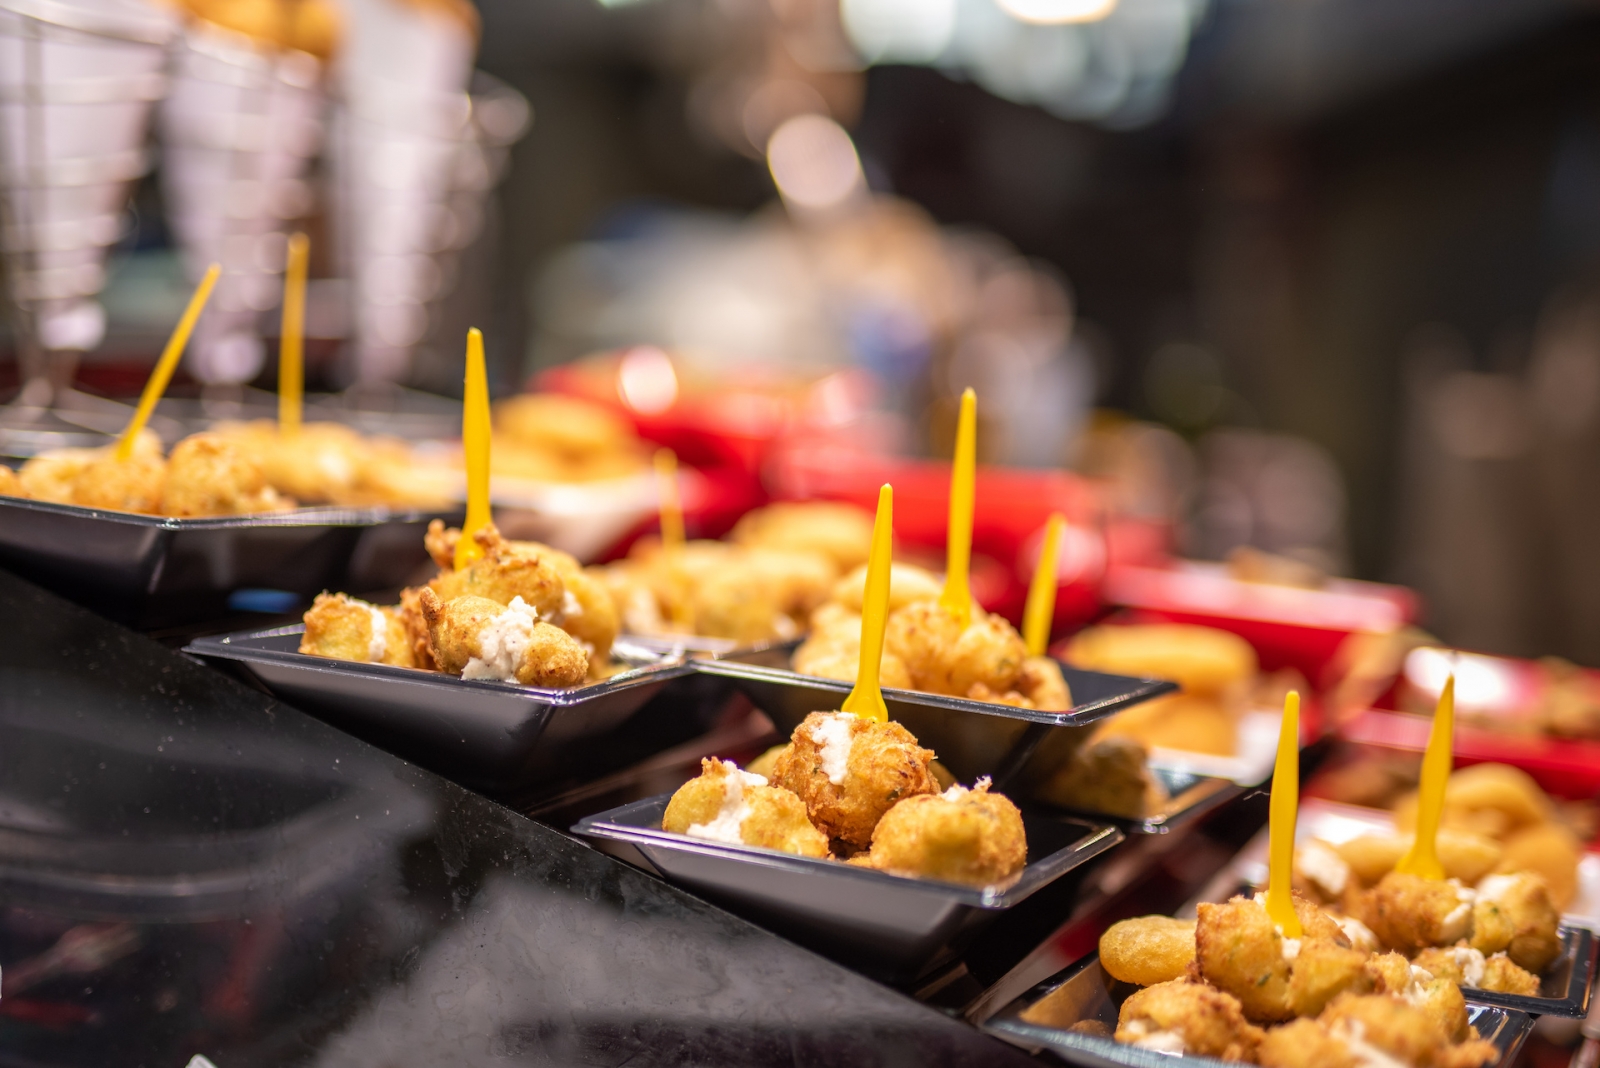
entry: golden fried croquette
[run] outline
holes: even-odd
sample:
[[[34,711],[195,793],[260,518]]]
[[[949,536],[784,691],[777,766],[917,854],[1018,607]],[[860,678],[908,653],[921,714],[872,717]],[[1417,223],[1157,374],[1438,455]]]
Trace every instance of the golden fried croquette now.
[[[813,712],[795,729],[788,751],[775,759],[773,784],[793,791],[804,801],[812,823],[829,836],[861,849],[871,847],[873,831],[884,814],[904,799],[938,792],[929,764],[935,753],[919,746],[911,733],[898,723],[870,721],[845,712]]]
[[[1559,917],[1542,878],[1533,873],[1493,874],[1479,883],[1472,915],[1473,925],[1471,945],[1487,956],[1504,950],[1513,962],[1535,974],[1541,974],[1561,953]]]
[[[400,592],[400,604],[394,613],[404,630],[411,648],[413,666],[426,670],[439,671],[439,665],[433,654],[427,621],[421,607],[421,593],[429,587],[407,587]]]
[[[1577,868],[1583,852],[1582,843],[1576,834],[1564,824],[1549,822],[1517,830],[1503,842],[1503,855],[1492,869],[1504,873],[1524,871],[1536,873],[1544,879],[1552,903],[1558,911],[1566,909],[1577,896]]]
[[[710,840],[749,845],[810,857],[828,856],[828,839],[809,822],[804,804],[789,790],[768,785],[767,778],[713,757],[702,760],[702,774],[679,788],[669,802],[662,821],[662,830]]]
[[[1154,915],[1125,920],[1114,924],[1103,933],[1099,941],[1100,962],[1105,971],[1117,980],[1147,986],[1182,978],[1195,960],[1195,921]]]
[[[1459,883],[1426,879],[1418,876],[1391,871],[1370,890],[1359,896],[1356,915],[1386,945],[1409,955],[1429,946],[1449,945],[1472,933],[1474,892],[1461,887]]]
[[[623,416],[592,402],[556,393],[527,393],[501,400],[494,405],[492,420],[495,431],[522,446],[547,451],[565,460],[578,461],[597,453],[609,451],[636,440],[634,429]]]
[[[292,507],[294,502],[284,499],[268,484],[259,465],[245,452],[220,435],[200,433],[186,438],[173,448],[168,459],[160,506],[162,514],[177,517],[219,516],[279,510]]]
[[[27,495],[15,470],[8,466],[0,463],[0,496],[23,497]]]
[[[283,434],[275,420],[257,420],[245,423],[225,422],[213,426],[213,433],[224,438],[248,455],[259,467],[266,482],[278,492],[299,501],[319,503],[346,503],[351,500],[367,462],[368,445],[360,433],[347,425],[329,422],[304,422],[295,433]]]
[[[741,644],[790,639],[800,635],[800,625],[788,610],[786,579],[782,574],[768,572],[749,559],[733,559],[725,567],[714,570],[688,585],[686,590],[693,632],[705,636],[731,639]]]
[[[1065,760],[1058,762],[1046,756],[1043,762],[1054,768],[1030,786],[1032,795],[1046,802],[1064,807],[1138,819],[1167,800],[1166,791],[1149,770],[1146,749],[1139,743],[1129,738],[1110,737],[1081,739]],[[1066,738],[1069,727],[1055,732]],[[1047,738],[1045,745],[1052,744],[1053,739]]]
[[[911,603],[888,614],[884,647],[904,661],[916,690],[955,696],[967,696],[979,682],[996,695],[1013,690],[1029,652],[1020,636],[1006,620],[974,607],[970,623],[963,628],[959,620],[935,600]]]
[[[94,508],[151,514],[159,512],[166,476],[166,465],[160,456],[137,452],[126,461],[118,459],[113,451],[108,450],[90,460],[76,475],[72,484],[70,503]]]
[[[970,790],[958,785],[938,794],[921,794],[900,800],[881,817],[872,834],[870,866],[884,872],[982,887],[1000,884],[1021,870],[1026,864],[1027,842],[1020,812],[1006,796],[990,792],[990,780],[984,777]]]
[[[1071,639],[1064,660],[1075,667],[1133,676],[1150,676],[1173,679],[1186,694],[1226,698],[1241,696],[1257,671],[1257,657],[1247,641],[1231,633],[1211,628],[1180,624],[1150,624],[1127,626],[1099,626],[1086,629]]]
[[[791,668],[801,674],[853,682],[858,678],[860,651],[860,616],[854,616],[854,628],[846,632],[843,628],[813,634],[797,648],[791,657]],[[903,661],[891,651],[884,650],[880,659],[879,678],[881,687],[912,689],[911,679]]]
[[[752,547],[820,553],[830,560],[837,576],[866,563],[870,552],[874,515],[855,506],[839,502],[812,501],[808,502],[780,502],[746,513],[738,522],[729,536],[734,543]]]
[[[838,572],[831,559],[822,553],[795,548],[747,547],[738,557],[741,567],[761,575],[775,587],[774,594],[777,609],[799,624],[826,600]]]
[[[97,450],[85,449],[60,449],[42,453],[26,461],[17,473],[17,480],[25,496],[38,500],[60,503],[71,503],[76,480],[96,454]]]
[[[463,596],[484,597],[506,607],[518,596],[543,619],[553,617],[564,608],[566,588],[558,568],[549,553],[523,548],[503,538],[492,524],[473,535],[485,553],[462,570],[445,570],[427,584],[445,603]]]
[[[1467,885],[1474,884],[1501,863],[1502,848],[1491,839],[1468,831],[1441,829],[1436,839],[1436,850],[1447,877],[1457,879]],[[1394,868],[1410,849],[1414,836],[1374,832],[1357,837],[1334,847],[1363,885],[1373,885]]]
[[[1352,1046],[1316,1019],[1301,1018],[1267,1031],[1257,1050],[1257,1063],[1270,1068],[1365,1068],[1367,1061],[1358,1057]]]
[[[1102,737],[1122,736],[1132,738],[1149,747],[1160,747],[1229,756],[1237,753],[1237,716],[1212,698],[1176,693],[1155,698],[1110,717],[1098,729]]]
[[[1328,1000],[1346,990],[1367,988],[1371,982],[1363,968],[1368,955],[1352,948],[1337,923],[1305,898],[1296,895],[1293,902],[1304,931],[1299,939],[1284,939],[1260,902],[1239,896],[1223,904],[1200,903],[1196,928],[1196,963],[1200,977],[1239,999],[1249,1019],[1268,1022],[1317,1013]]]
[[[1020,675],[1016,682],[1016,688],[1031,701],[1034,708],[1047,711],[1068,711],[1073,705],[1071,693],[1058,663],[1050,657],[1030,655],[1024,659]]]
[[[1331,845],[1319,839],[1313,838],[1297,844],[1293,866],[1293,885],[1295,890],[1320,903],[1337,903],[1342,901],[1347,891],[1354,883],[1353,871],[1350,866]]]
[[[1450,947],[1434,947],[1420,951],[1412,962],[1438,979],[1448,979],[1458,985],[1525,996],[1538,996],[1541,984],[1538,977],[1517,965],[1503,952],[1486,957],[1480,950],[1459,945]]]
[[[1180,979],[1149,986],[1128,997],[1121,1006],[1115,1038],[1119,1042],[1169,1053],[1187,1053],[1234,1061],[1255,1061],[1256,1050],[1264,1036],[1260,1028],[1247,1021],[1238,999],[1205,985]]]
[[[936,574],[915,565],[893,561],[890,570],[890,584],[888,606],[890,612],[916,602],[935,601],[942,595],[943,583]],[[859,614],[863,605],[867,568],[864,562],[835,583],[829,601],[851,612]]]
[[[1485,763],[1454,770],[1448,780],[1440,826],[1469,831],[1502,841],[1517,830],[1550,821],[1554,814],[1552,802],[1527,773],[1508,765]],[[1394,805],[1396,827],[1405,832],[1413,831],[1416,823],[1417,796],[1413,791]]]
[[[434,518],[430,522],[424,536],[424,547],[437,566],[443,569],[453,569],[456,548],[461,532],[459,527],[447,527],[442,519]]]
[[[324,592],[316,597],[312,606],[304,615],[305,629],[298,653],[359,662],[381,663],[405,667],[415,666],[410,638],[404,626],[392,609],[383,608],[345,595]]]
[[[1336,999],[1316,1020],[1302,1019],[1268,1032],[1259,1047],[1259,1063],[1270,1068],[1338,1068],[1381,1064],[1425,1068],[1479,1068],[1499,1056],[1492,1044],[1478,1039],[1469,1029],[1459,1042],[1446,1033],[1436,1016],[1398,996],[1386,994],[1345,994]]]
[[[441,670],[470,679],[513,680],[523,685],[554,688],[575,686],[582,682],[590,669],[587,651],[564,630],[539,620],[535,611],[518,597],[508,607],[483,596],[464,595],[445,602],[430,588],[419,594],[421,610],[427,622],[433,655]]]

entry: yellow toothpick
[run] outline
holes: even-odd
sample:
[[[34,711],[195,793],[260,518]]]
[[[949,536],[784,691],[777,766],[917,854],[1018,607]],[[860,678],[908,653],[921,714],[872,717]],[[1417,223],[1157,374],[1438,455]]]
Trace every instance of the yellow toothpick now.
[[[893,510],[892,487],[886,483],[880,490],[864,592],[857,682],[851,692],[840,706],[841,710],[881,722],[888,722],[888,713],[880,685],[880,670],[888,609],[892,559],[892,540]]]
[[[1448,781],[1452,767],[1453,722],[1454,718],[1454,676],[1453,672],[1447,679],[1439,697],[1421,770],[1416,836],[1412,847],[1396,866],[1395,871],[1441,881],[1446,874],[1437,855],[1436,843]]]
[[[685,531],[678,484],[677,464],[675,454],[670,448],[660,448],[654,454],[654,463],[658,486],[660,527],[663,551],[675,555],[681,552],[685,542]]]
[[[1041,656],[1045,654],[1053,620],[1058,588],[1057,575],[1058,552],[1065,520],[1061,513],[1053,513],[1048,520],[1039,558],[1028,592],[1024,616],[1024,639],[1030,655]]]
[[[147,382],[135,413],[118,443],[115,454],[118,460],[125,461],[132,457],[135,442],[167,387],[195,325],[206,304],[220,274],[220,264],[212,263],[191,298]]]
[[[456,547],[454,564],[459,571],[483,555],[483,550],[473,536],[492,522],[489,497],[490,481],[490,412],[482,334],[478,328],[468,330],[463,406],[463,436],[467,481],[467,502],[465,519]]]
[[[1293,908],[1291,887],[1298,795],[1300,697],[1297,691],[1291,691],[1286,695],[1269,807],[1269,875],[1265,906],[1269,916],[1287,938],[1300,938],[1301,925]]]
[[[282,310],[279,370],[279,428],[282,435],[292,435],[299,431],[302,420],[303,392],[303,353],[306,287],[309,241],[304,233],[295,233],[289,237]]]
[[[953,464],[947,538],[947,579],[940,601],[942,607],[960,620],[963,627],[971,622],[972,602],[969,585],[970,554],[974,512],[976,405],[975,392],[969,387],[962,395]]]

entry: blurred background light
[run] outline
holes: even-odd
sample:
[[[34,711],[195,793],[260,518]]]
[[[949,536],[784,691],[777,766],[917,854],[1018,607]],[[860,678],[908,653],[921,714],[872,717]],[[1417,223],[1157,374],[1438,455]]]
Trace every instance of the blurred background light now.
[[[1117,7],[1117,0],[995,0],[1001,9],[1016,19],[1027,23],[1045,25],[1096,21],[1105,18]]]
[[[957,0],[841,0],[841,17],[850,39],[865,60],[872,63],[891,62],[921,64],[933,62],[946,50],[955,31]],[[1103,3],[1105,0],[1070,0],[1077,3]],[[1051,0],[1030,0],[1037,3]]]
[[[646,415],[659,414],[672,406],[678,396],[678,382],[671,359],[661,348],[654,346],[636,346],[626,351],[620,361],[618,372],[618,388],[623,401],[632,409]]]
[[[837,123],[822,115],[804,114],[787,120],[774,131],[767,147],[767,160],[775,183],[786,202],[807,210],[822,211],[838,207],[865,192],[866,184],[859,158],[850,135]]]

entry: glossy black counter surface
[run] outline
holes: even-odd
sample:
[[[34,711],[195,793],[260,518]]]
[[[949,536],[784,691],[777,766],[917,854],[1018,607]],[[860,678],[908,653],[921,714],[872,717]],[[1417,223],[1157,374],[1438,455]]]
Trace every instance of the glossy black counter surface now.
[[[997,1065],[1030,1063],[1018,1053],[935,1011],[856,975],[114,625],[0,571],[0,1065],[118,1065],[180,1068],[201,1053],[220,1068],[313,1065],[389,1068],[414,1065]]]

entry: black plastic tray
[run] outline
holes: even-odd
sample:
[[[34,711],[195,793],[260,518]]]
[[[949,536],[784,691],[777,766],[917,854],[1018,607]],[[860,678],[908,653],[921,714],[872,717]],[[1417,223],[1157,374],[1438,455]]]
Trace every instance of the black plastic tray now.
[[[590,771],[607,767],[606,750],[624,752],[628,748],[618,732],[671,681],[691,675],[693,667],[682,660],[659,660],[642,651],[637,661],[619,644],[618,657],[633,666],[603,682],[567,689],[538,689],[504,682],[468,680],[442,673],[317,657],[296,652],[305,627],[297,625],[197,639],[183,651],[209,660],[235,663],[276,696],[378,746],[469,787],[501,797],[526,796],[579,770]]]
[[[402,585],[427,561],[422,535],[429,520],[446,512],[419,510],[320,508],[213,518],[175,519],[0,496],[0,564],[25,578],[121,622],[145,628],[167,627],[213,619],[226,614],[229,597],[240,589],[270,589],[307,598],[326,588],[368,589]]]
[[[1000,888],[978,888],[888,874],[835,861],[803,857],[753,847],[700,840],[661,831],[661,821],[671,795],[661,795],[587,817],[572,827],[573,833],[601,842],[602,848],[817,951],[891,982],[912,978],[945,951],[959,947],[999,913],[1122,841],[1123,834],[1111,826],[1024,812],[1030,854],[1037,856],[1012,883]]]
[[[1222,1060],[1195,1055],[1176,1056],[1116,1042],[1113,1038],[1121,1002],[1138,987],[1113,980],[1101,967],[1097,952],[1038,985],[981,1025],[983,1031],[1034,1053],[1044,1048],[1071,1064],[1110,1068],[1171,1068],[1176,1064],[1229,1068]],[[1467,1003],[1470,1021],[1501,1053],[1495,1065],[1510,1066],[1531,1029],[1533,1018],[1519,1010],[1481,1003],[1475,997]],[[1062,1004],[1061,1027],[1023,1020],[1023,1012],[1052,993]]]
[[[1024,769],[1051,732],[1077,729],[1133,705],[1177,689],[1174,683],[1162,680],[1133,678],[1061,666],[1077,705],[1064,712],[1031,710],[955,697],[889,688],[883,691],[890,718],[904,725],[925,745],[934,750],[959,781],[970,782],[986,774],[1003,786]],[[811,712],[837,709],[853,686],[848,682],[800,674],[787,667],[793,644],[699,662],[699,672],[729,679],[771,718],[781,733],[788,734]]]

